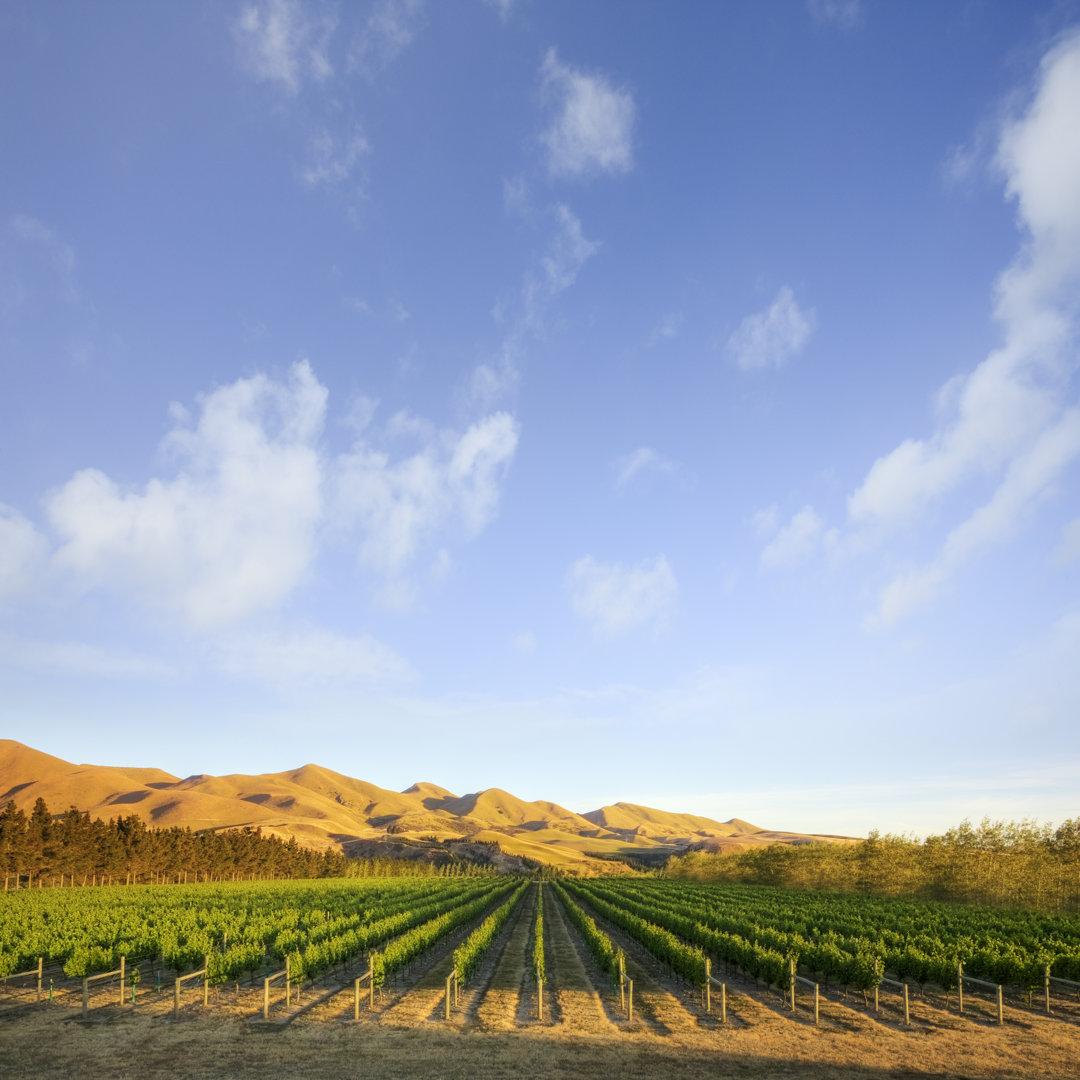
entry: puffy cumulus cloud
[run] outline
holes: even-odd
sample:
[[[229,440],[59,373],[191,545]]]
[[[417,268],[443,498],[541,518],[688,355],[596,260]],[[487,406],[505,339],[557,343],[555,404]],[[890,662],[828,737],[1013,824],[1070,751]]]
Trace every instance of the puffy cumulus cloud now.
[[[547,152],[548,169],[553,176],[564,178],[588,177],[600,173],[624,173],[632,168],[632,148],[635,108],[632,96],[628,91],[615,88],[601,75],[587,75],[560,62],[555,49],[550,48],[540,69],[544,91],[555,104],[553,120],[541,137]]]
[[[815,327],[816,315],[814,308],[800,308],[790,287],[783,286],[770,306],[765,310],[746,316],[727,342],[727,351],[742,370],[749,371],[767,368],[779,368],[804,348]]]
[[[352,681],[370,683],[405,679],[412,674],[409,665],[394,651],[367,635],[347,636],[312,627],[293,628],[229,634],[214,642],[214,661],[223,672],[242,678],[253,678],[261,682],[314,683]]]
[[[670,565],[663,554],[630,566],[600,563],[589,555],[577,560],[570,569],[567,580],[574,611],[592,625],[597,632],[606,637],[614,636],[649,623],[659,624],[666,620],[678,593],[678,584]]]
[[[806,506],[793,515],[789,523],[779,529],[760,555],[760,566],[765,569],[792,567],[808,561],[817,553],[824,533],[823,521],[811,506]],[[776,525],[777,513],[775,506],[756,513],[754,520],[755,526],[760,532]]]
[[[879,533],[910,522],[928,504],[941,501],[972,481],[991,485],[991,495],[981,507],[951,528],[934,561],[886,585],[870,623],[883,626],[930,602],[944,581],[979,548],[1008,539],[1036,502],[1051,491],[1080,452],[1080,414],[1072,400],[1077,340],[1077,301],[1080,276],[1080,34],[1072,34],[1047,53],[1042,62],[1035,90],[1026,108],[1003,125],[996,159],[1005,176],[1007,196],[1015,202],[1023,243],[1017,257],[998,279],[995,315],[1003,330],[1003,343],[968,374],[953,379],[941,392],[938,425],[928,437],[908,439],[876,461],[848,502],[849,521],[855,529]]]
[[[83,470],[45,499],[48,518],[61,543],[54,562],[84,584],[117,587],[154,606],[181,613],[195,627],[223,624],[277,604],[295,587],[313,557],[316,527],[321,513],[321,466],[316,442],[322,430],[327,394],[305,361],[294,366],[286,383],[258,375],[216,390],[202,398],[200,415],[193,426],[183,409],[174,408],[175,426],[165,441],[164,451],[177,463],[177,474],[169,479],[152,479],[140,490],[125,490],[98,469]]]
[[[13,508],[0,504],[0,600],[30,593],[37,589],[47,561],[48,545],[45,539],[30,521]]]
[[[402,574],[423,546],[443,529],[456,527],[467,539],[475,536],[495,517],[503,479],[519,443],[519,424],[510,414],[501,411],[474,423],[465,432],[437,431],[429,426],[412,424],[400,414],[389,421],[385,435],[408,434],[421,443],[416,452],[396,458],[365,432],[348,454],[342,455],[337,464],[334,514],[341,528],[360,531],[359,554],[361,562],[385,575]]]
[[[333,72],[328,55],[329,40],[335,27],[335,18],[327,13],[314,15],[296,0],[262,0],[245,6],[233,24],[232,29],[243,67],[257,80],[277,83],[291,94],[297,94],[305,81],[325,81]]]

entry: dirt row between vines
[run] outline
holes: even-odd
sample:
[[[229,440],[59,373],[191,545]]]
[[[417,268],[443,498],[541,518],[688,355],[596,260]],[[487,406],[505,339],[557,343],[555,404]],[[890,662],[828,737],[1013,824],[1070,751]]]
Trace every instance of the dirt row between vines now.
[[[55,1004],[5,1010],[12,1000],[32,1000],[32,992],[5,989],[0,995],[0,1078],[255,1077],[457,1079],[617,1077],[621,1080],[674,1080],[706,1076],[836,1078],[847,1080],[894,1077],[1076,1078],[1080,1051],[1080,1025],[1021,1010],[1008,1010],[1005,1028],[990,1023],[986,1005],[971,997],[971,1018],[923,1000],[913,1000],[911,1027],[905,1027],[894,995],[882,994],[882,1013],[830,990],[821,999],[821,1027],[814,1027],[808,991],[794,1017],[777,992],[717,966],[728,987],[728,1023],[703,1010],[699,989],[684,984],[630,938],[591,911],[597,922],[627,954],[627,973],[634,979],[635,1018],[628,1022],[608,976],[601,972],[549,887],[544,886],[544,922],[547,969],[543,1021],[539,1020],[531,960],[537,889],[529,887],[445,1021],[445,987],[454,948],[484,917],[449,935],[378,992],[373,1012],[362,997],[359,1023],[354,1022],[351,979],[367,970],[360,959],[305,989],[299,1013],[287,1027],[250,1022],[261,1013],[261,987],[213,987],[208,1010],[200,1008],[201,992],[191,992],[178,1022],[171,1018],[171,995],[142,988],[138,1008],[99,1007],[91,1023],[79,1022],[78,1002],[62,995]],[[337,984],[343,991],[314,1006],[317,996]],[[282,1003],[273,1015],[287,1015]]]

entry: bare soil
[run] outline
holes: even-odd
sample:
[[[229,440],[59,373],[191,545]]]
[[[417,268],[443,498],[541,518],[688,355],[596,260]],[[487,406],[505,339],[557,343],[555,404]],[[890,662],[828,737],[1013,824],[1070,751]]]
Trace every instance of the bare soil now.
[[[965,1016],[957,1014],[955,995],[913,993],[911,1026],[904,1026],[899,994],[882,991],[879,1013],[859,995],[826,988],[820,1002],[821,1026],[813,1023],[812,991],[800,992],[794,1015],[779,993],[718,967],[714,973],[727,982],[728,1023],[719,1023],[717,992],[710,1015],[703,1010],[699,989],[685,985],[628,938],[606,927],[626,951],[635,989],[635,1021],[628,1022],[608,976],[600,972],[553,895],[545,894],[544,915],[548,975],[543,1022],[538,1019],[530,958],[536,893],[530,889],[445,1021],[445,985],[453,948],[469,927],[433,949],[377,995],[374,1011],[363,994],[359,1022],[353,1020],[353,979],[367,969],[364,959],[303,990],[299,1008],[275,1001],[272,1017],[293,1019],[286,1025],[261,1023],[262,984],[212,987],[205,1009],[200,988],[186,989],[179,1018],[173,1019],[171,983],[158,992],[153,972],[144,972],[134,1005],[120,1005],[117,985],[101,986],[91,997],[89,1019],[82,1021],[79,984],[57,978],[53,1002],[37,1002],[33,988],[0,986],[0,1078],[256,1078],[273,1077],[474,1080],[599,1077],[623,1080],[681,1080],[693,1077],[852,1079],[925,1077],[1076,1079],[1080,1074],[1080,1002],[1055,996],[1053,1017],[1043,1015],[1040,1003],[1016,994],[1007,1000],[1005,1026],[998,1027],[994,1005],[986,995],[965,993]],[[337,986],[341,991],[314,1003]]]

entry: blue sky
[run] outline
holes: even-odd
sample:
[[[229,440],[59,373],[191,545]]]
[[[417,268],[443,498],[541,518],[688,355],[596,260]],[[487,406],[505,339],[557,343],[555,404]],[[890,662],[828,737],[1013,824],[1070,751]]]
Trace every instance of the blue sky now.
[[[3,734],[71,760],[211,773],[277,771],[313,761],[394,789],[427,778],[461,793],[495,785],[583,810],[620,799],[809,832],[938,831],[968,816],[1063,818],[1080,814],[1080,406],[1080,3],[798,1],[756,4],[241,0],[238,4],[7,4],[0,16],[0,717]]]

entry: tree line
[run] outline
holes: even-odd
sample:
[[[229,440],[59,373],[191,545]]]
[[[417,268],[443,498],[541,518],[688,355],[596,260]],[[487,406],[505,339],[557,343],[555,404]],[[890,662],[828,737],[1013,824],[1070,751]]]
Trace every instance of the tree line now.
[[[336,850],[318,851],[301,846],[294,837],[286,841],[250,826],[222,831],[193,831],[186,827],[151,828],[136,814],[105,821],[73,806],[63,815],[53,815],[42,798],[38,798],[29,816],[10,800],[0,813],[0,866],[5,874],[5,888],[44,885],[207,881],[211,880],[364,876],[427,876],[473,872],[473,867],[436,867],[429,863],[389,857],[349,858]]]
[[[801,845],[777,844],[727,853],[691,852],[668,861],[665,876],[705,881],[723,881],[1023,908],[1046,911],[1080,911],[1080,818],[1069,819],[1056,828],[1027,819],[1020,821],[993,821],[986,817],[977,827],[966,821],[942,834],[924,838],[871,832],[867,839],[850,844],[816,843]]]

